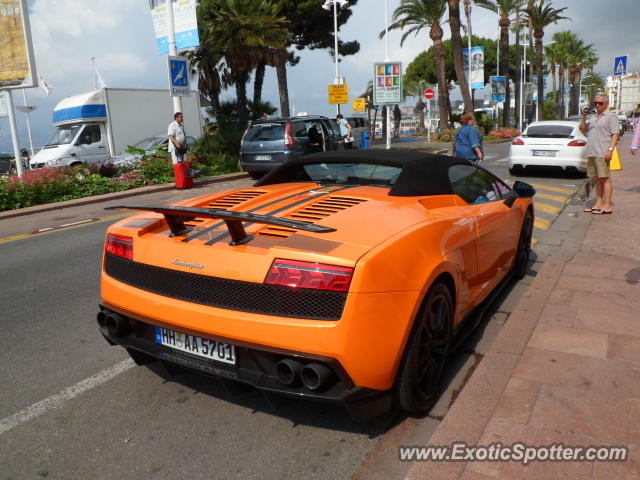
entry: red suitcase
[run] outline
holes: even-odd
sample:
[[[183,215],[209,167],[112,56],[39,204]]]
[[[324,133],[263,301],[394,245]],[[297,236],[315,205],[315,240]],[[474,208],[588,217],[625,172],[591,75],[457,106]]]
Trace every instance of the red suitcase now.
[[[177,189],[189,189],[193,187],[193,178],[188,178],[186,174],[187,169],[191,169],[191,163],[186,161],[172,165],[174,169],[175,184]]]

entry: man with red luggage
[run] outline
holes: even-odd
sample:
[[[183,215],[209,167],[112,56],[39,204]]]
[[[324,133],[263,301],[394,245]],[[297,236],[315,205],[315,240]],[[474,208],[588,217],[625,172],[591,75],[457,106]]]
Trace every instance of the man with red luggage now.
[[[190,162],[185,161],[185,156],[189,147],[186,142],[186,136],[183,124],[184,120],[182,112],[176,112],[174,115],[174,121],[169,125],[168,130],[169,142],[168,149],[171,155],[174,171],[175,183],[177,189],[187,189],[193,187],[193,178],[187,175],[187,171],[192,169]]]

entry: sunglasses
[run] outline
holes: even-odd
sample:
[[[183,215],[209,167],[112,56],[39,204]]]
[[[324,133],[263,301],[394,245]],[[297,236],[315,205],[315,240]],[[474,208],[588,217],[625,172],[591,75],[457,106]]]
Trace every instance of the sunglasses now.
[[[603,105],[606,103],[604,102],[594,102],[595,105]]]

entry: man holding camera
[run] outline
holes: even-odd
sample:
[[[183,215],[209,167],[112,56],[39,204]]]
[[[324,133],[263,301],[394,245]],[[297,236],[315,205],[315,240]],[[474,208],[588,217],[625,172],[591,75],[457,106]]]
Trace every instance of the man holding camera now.
[[[612,184],[610,176],[610,162],[615,148],[620,137],[620,131],[619,122],[616,114],[608,109],[608,97],[602,94],[594,100],[596,114],[587,122],[588,107],[583,108],[580,128],[581,132],[588,136],[587,153],[588,166],[587,174],[595,181],[596,191],[596,201],[593,207],[583,210],[595,214],[612,214]]]

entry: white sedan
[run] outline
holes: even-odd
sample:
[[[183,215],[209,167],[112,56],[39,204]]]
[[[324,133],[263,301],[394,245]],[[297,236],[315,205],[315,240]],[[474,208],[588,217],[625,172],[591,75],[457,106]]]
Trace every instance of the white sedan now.
[[[515,138],[511,145],[508,160],[509,173],[522,173],[528,166],[561,167],[565,172],[576,171],[586,174],[587,170],[587,161],[586,152],[587,138],[579,131],[579,122],[567,121],[542,121],[531,123],[521,136]]]

